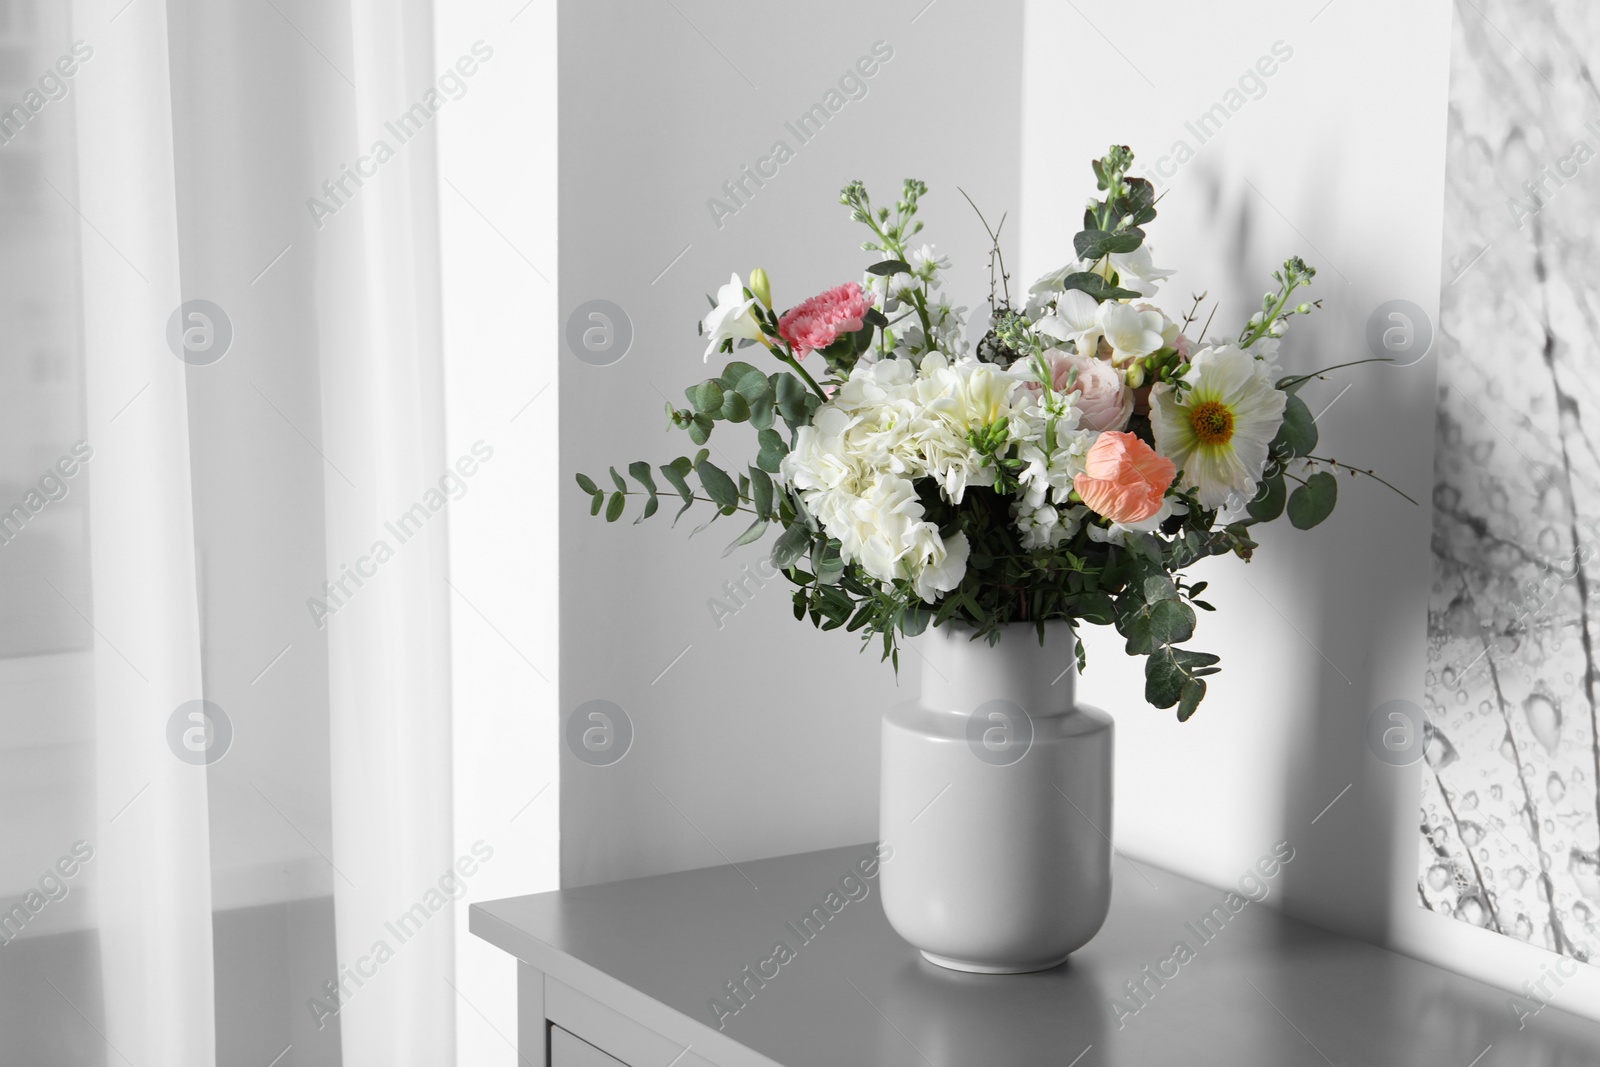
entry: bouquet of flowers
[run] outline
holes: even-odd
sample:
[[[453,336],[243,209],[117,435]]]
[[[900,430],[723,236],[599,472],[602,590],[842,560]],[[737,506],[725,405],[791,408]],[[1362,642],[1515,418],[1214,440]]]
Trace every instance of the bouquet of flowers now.
[[[1158,214],[1151,183],[1128,175],[1132,152],[1116,145],[1092,166],[1101,196],[1088,202],[1073,261],[1035,282],[1021,306],[1013,303],[996,229],[990,227],[990,327],[975,345],[968,345],[964,308],[954,306],[941,281],[948,264],[931,245],[915,242],[924,183],[908,179],[894,207],[875,207],[860,181],[845,186],[840,201],[871,234],[861,248],[878,256],[860,280],[841,283],[780,313],[762,269],[723,285],[701,325],[706,355],[758,348],[768,368],[737,360],[686,390],[687,407],[668,406],[669,421],[702,447],[719,423],[747,423],[755,430],[755,460],[743,473],[721,470],[705,447],[660,466],[629,464],[637,489],[612,467],[613,492],[580,473],[577,483],[610,522],[622,517],[628,495],[645,496],[640,522],[658,511],[657,472],[683,502],[678,514],[708,503],[711,521],[744,513],[751,521],[728,550],[754,542],[776,526],[772,562],[792,581],[795,618],[882,639],[883,655],[898,664],[897,637],[957,624],[994,643],[1009,624],[1080,623],[1115,626],[1131,655],[1146,656],[1146,700],[1187,720],[1200,704],[1219,657],[1182,646],[1193,636],[1206,582],[1189,582],[1182,571],[1202,558],[1229,553],[1251,559],[1253,526],[1286,516],[1297,529],[1314,528],[1336,507],[1338,470],[1378,477],[1316,454],[1319,428],[1298,390],[1323,373],[1279,376],[1279,346],[1291,319],[1318,306],[1294,300],[1316,273],[1299,258],[1288,259],[1256,314],[1232,338],[1208,338],[1210,320],[1191,338],[1204,294],[1179,323],[1148,301],[1172,272],[1155,268],[1143,230]]]

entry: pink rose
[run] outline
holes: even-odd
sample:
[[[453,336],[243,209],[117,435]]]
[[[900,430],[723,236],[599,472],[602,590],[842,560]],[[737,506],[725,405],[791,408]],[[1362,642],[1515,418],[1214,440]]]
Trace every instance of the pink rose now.
[[[1134,395],[1126,386],[1121,374],[1110,363],[1096,358],[1054,350],[1049,356],[1054,388],[1058,390],[1077,392],[1081,427],[1093,431],[1119,431],[1125,428],[1134,408]]]
[[[1086,457],[1086,472],[1075,476],[1074,487],[1091,510],[1120,524],[1133,524],[1149,519],[1160,511],[1165,493],[1175,477],[1176,469],[1174,464],[1132,433],[1102,432]]]
[[[835,287],[809,299],[784,314],[779,321],[779,335],[791,345],[797,356],[828,347],[842,335],[862,330],[865,312],[874,305],[875,296],[866,293],[857,282],[851,281]]]

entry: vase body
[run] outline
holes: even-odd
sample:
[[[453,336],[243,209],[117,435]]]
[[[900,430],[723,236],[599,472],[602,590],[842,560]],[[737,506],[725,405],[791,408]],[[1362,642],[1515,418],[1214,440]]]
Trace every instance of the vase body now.
[[[1111,902],[1113,721],[1103,712],[1075,704],[1075,641],[1066,623],[1049,623],[1043,647],[1033,625],[1010,626],[994,647],[959,626],[931,628],[913,643],[922,696],[889,709],[882,725],[880,840],[887,848],[879,882],[884,910],[892,927],[934,964],[979,973],[1017,973],[1052,968],[1095,936]]]

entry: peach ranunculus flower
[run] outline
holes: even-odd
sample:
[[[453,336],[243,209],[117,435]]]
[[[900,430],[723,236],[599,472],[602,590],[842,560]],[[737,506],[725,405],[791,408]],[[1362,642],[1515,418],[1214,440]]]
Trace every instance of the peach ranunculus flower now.
[[[1053,349],[1047,355],[1055,390],[1076,392],[1081,428],[1097,432],[1124,430],[1134,410],[1134,394],[1126,386],[1121,373],[1108,361]]]
[[[1134,434],[1126,432],[1105,432],[1100,434],[1086,456],[1086,471],[1075,476],[1074,488],[1093,511],[1110,519],[1115,523],[1127,525],[1149,519],[1160,511],[1165,493],[1175,479],[1176,467],[1172,461],[1162,456]]]

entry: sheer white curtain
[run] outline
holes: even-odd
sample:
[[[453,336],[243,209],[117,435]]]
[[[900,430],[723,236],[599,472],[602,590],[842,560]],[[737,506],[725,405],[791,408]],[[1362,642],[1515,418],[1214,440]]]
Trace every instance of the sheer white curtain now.
[[[441,1064],[454,1061],[454,997],[442,978],[453,973],[454,930],[449,917],[432,918],[401,946],[386,937],[385,923],[396,923],[454,868],[452,849],[447,552],[444,523],[424,498],[450,468],[443,447],[443,377],[439,312],[436,176],[431,146],[407,143],[360,192],[349,227],[322,230],[317,301],[325,355],[322,388],[324,447],[351,462],[351,486],[329,484],[327,511],[328,559],[357,561],[393,524],[409,535],[375,577],[329,624],[334,848],[355,870],[335,884],[339,959],[355,961],[372,953],[376,943],[391,944],[398,955],[343,1016],[346,1065]],[[352,0],[353,110],[357,135],[377,137],[409,109],[434,76],[429,0]],[[405,517],[419,501],[431,517],[414,532]]]
[[[207,792],[203,770],[177,759],[167,743],[167,721],[177,707],[202,695],[184,364],[164,349],[165,320],[181,299],[167,46],[161,19],[128,20],[119,47],[100,46],[76,73],[77,166],[65,152],[44,152],[39,180],[79,215],[84,373],[92,494],[88,515],[92,602],[72,606],[93,621],[94,819],[75,831],[97,854],[84,866],[95,906],[89,917],[98,929],[105,1041],[117,1055],[136,1063],[210,1064],[216,1039],[211,1011],[213,988]],[[86,223],[91,218],[116,226],[114,239]],[[45,110],[31,121],[40,125],[65,116]],[[80,28],[84,5],[75,6],[73,30]]]
[[[434,132],[422,118],[403,141],[389,130],[436,80],[427,0],[272,0],[240,5],[191,0],[0,0],[0,423],[0,800],[0,1061],[36,1064],[440,1065],[455,1062],[454,883],[440,883],[459,861],[452,826],[448,517],[429,494],[445,473]],[[392,150],[379,167],[359,162],[381,138]]]

